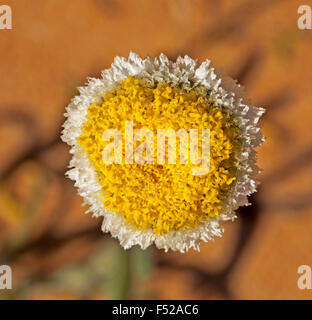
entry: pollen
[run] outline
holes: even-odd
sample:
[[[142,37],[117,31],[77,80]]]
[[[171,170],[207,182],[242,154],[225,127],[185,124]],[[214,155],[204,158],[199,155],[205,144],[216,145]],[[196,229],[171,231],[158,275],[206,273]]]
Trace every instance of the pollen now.
[[[78,144],[87,154],[91,164],[94,168],[102,188],[102,198],[103,206],[106,210],[116,212],[135,228],[140,230],[151,229],[159,236],[184,228],[189,229],[195,228],[202,222],[220,215],[223,209],[223,201],[227,196],[235,183],[237,170],[236,155],[240,146],[238,127],[229,112],[224,110],[211,101],[207,92],[203,89],[186,89],[166,83],[159,82],[154,84],[147,83],[135,77],[129,77],[119,83],[117,87],[104,95],[102,101],[96,102],[89,106],[87,119],[82,128],[82,132],[78,139]],[[208,173],[204,175],[192,175],[192,169],[195,165],[190,162],[171,164],[157,164],[156,153],[154,163],[115,163],[107,164],[103,162],[102,154],[105,147],[109,142],[103,140],[103,134],[105,130],[112,128],[119,130],[122,134],[123,141],[125,141],[125,121],[133,121],[133,133],[145,127],[153,132],[155,141],[154,145],[155,151],[157,144],[156,138],[158,129],[173,129],[177,131],[181,128],[188,130],[195,129],[210,129],[210,168]],[[177,159],[179,160],[180,147],[177,142]],[[134,141],[133,146],[134,150],[141,142]],[[125,153],[125,144],[123,144],[123,156]],[[166,160],[169,154],[166,150]]]

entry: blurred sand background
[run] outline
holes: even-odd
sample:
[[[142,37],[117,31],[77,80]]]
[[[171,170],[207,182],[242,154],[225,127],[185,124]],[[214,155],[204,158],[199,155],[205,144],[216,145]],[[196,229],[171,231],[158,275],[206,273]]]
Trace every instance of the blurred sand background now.
[[[301,31],[297,28],[298,6],[309,1],[295,0],[222,0],[218,1],[190,0],[70,0],[6,0],[3,4],[11,5],[13,13],[13,30],[0,30],[0,264],[9,264],[13,271],[13,290],[0,290],[0,299],[106,299],[110,298],[203,299],[312,299],[312,290],[300,290],[297,286],[297,268],[303,264],[312,266],[312,89],[312,31]],[[65,106],[77,92],[76,87],[84,84],[87,76],[99,76],[102,69],[109,67],[115,55],[127,56],[131,49],[143,57],[159,55],[162,51],[173,59],[180,55],[187,54],[200,60],[210,58],[216,68],[223,67],[226,73],[244,85],[247,93],[255,105],[268,107],[262,122],[267,141],[259,151],[259,166],[263,168],[260,191],[250,199],[253,205],[240,210],[238,219],[233,223],[226,223],[224,237],[212,243],[202,244],[200,253],[192,251],[183,255],[171,252],[167,253],[151,248],[146,251],[135,248],[128,251],[122,250],[117,241],[100,232],[101,219],[92,219],[81,206],[82,200],[76,193],[72,182],[63,176],[69,160],[68,147],[60,141],[59,136]]]

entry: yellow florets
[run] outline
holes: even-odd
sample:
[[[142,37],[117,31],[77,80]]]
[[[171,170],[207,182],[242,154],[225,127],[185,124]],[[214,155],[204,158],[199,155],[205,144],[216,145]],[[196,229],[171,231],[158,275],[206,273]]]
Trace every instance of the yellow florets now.
[[[207,100],[204,95],[191,90],[187,91],[164,83],[159,83],[152,87],[133,77],[125,79],[114,91],[105,94],[103,102],[90,105],[88,109],[88,119],[83,126],[82,133],[78,139],[78,143],[86,152],[97,174],[102,187],[104,207],[121,215],[130,223],[138,229],[146,229],[150,228],[159,235],[183,228],[195,228],[201,221],[220,215],[222,208],[222,203],[235,179],[236,168],[235,157],[238,147],[238,131],[228,113],[220,110]],[[155,164],[124,164],[104,164],[102,157],[103,148],[109,143],[102,140],[104,130],[111,128],[117,129],[122,133],[124,142],[125,121],[133,121],[133,131],[143,128],[149,128],[157,137],[157,129],[209,129],[210,133],[210,169],[207,175],[191,175],[192,163],[184,164],[157,164],[155,151]],[[134,149],[142,142],[134,142]],[[179,159],[179,150],[177,146],[177,159]]]

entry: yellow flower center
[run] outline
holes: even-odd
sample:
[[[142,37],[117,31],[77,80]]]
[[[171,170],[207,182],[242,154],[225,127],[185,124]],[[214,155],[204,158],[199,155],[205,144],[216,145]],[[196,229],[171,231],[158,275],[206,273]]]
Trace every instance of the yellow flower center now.
[[[121,215],[137,229],[152,229],[156,234],[160,235],[183,228],[194,228],[201,222],[219,215],[222,211],[222,201],[227,195],[235,179],[236,170],[235,155],[239,147],[238,130],[233,120],[229,114],[213,105],[206,96],[204,90],[187,90],[171,86],[160,82],[153,87],[134,77],[130,77],[120,82],[116,89],[104,95],[102,102],[91,104],[88,109],[88,118],[82,129],[82,133],[78,139],[79,145],[85,150],[102,186],[103,200],[104,207]],[[210,129],[210,171],[204,175],[192,175],[192,169],[195,165],[190,161],[186,164],[179,161],[180,148],[177,143],[177,164],[168,164],[168,150],[166,150],[166,164],[157,164],[156,153],[154,164],[149,163],[139,164],[135,162],[131,164],[126,163],[123,157],[122,164],[113,163],[109,164],[105,163],[102,157],[104,148],[112,141],[103,141],[103,135],[104,131],[111,128],[121,131],[123,141],[125,141],[125,121],[133,121],[133,135],[138,129],[147,128],[154,133],[155,141],[154,145],[156,150],[157,143],[156,138],[158,129],[173,129],[177,131],[182,128],[187,130],[198,129],[199,135],[199,151],[201,151],[200,133],[202,129]],[[143,141],[133,141],[134,151]],[[125,155],[125,147],[123,142],[123,155]]]

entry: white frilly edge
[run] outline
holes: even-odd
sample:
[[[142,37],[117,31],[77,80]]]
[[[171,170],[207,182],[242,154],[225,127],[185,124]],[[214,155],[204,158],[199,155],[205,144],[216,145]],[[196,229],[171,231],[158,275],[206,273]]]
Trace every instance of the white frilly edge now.
[[[110,232],[112,236],[118,238],[122,246],[126,249],[138,244],[144,249],[154,243],[158,247],[167,251],[171,249],[175,251],[185,252],[192,248],[199,251],[200,241],[206,242],[223,233],[222,221],[236,219],[235,211],[239,206],[248,205],[247,196],[256,191],[258,183],[254,177],[260,172],[256,164],[256,153],[254,148],[260,145],[264,138],[260,131],[258,121],[265,109],[248,105],[241,86],[229,78],[223,78],[210,65],[210,61],[206,60],[198,66],[198,62],[187,56],[177,58],[176,62],[172,62],[163,53],[157,58],[142,59],[136,54],[131,52],[128,58],[116,57],[110,68],[102,71],[102,79],[88,78],[87,86],[78,88],[80,95],[73,98],[67,107],[65,115],[67,119],[63,125],[62,140],[71,146],[70,152],[72,156],[67,173],[68,177],[74,181],[79,193],[84,199],[84,204],[90,205],[87,212],[93,212],[93,216],[98,217],[103,216],[102,232]],[[137,230],[120,215],[114,212],[105,210],[101,201],[101,186],[84,150],[77,143],[77,139],[82,132],[83,125],[87,119],[87,109],[91,103],[100,101],[104,93],[115,88],[119,82],[130,76],[135,76],[152,85],[156,81],[162,81],[175,85],[182,83],[184,88],[195,88],[199,86],[204,87],[210,92],[210,97],[217,105],[228,109],[237,120],[240,126],[242,146],[238,156],[239,163],[237,181],[223,204],[223,210],[221,215],[203,222],[195,230],[183,229],[170,232],[162,236],[157,236],[151,229],[145,230]]]

